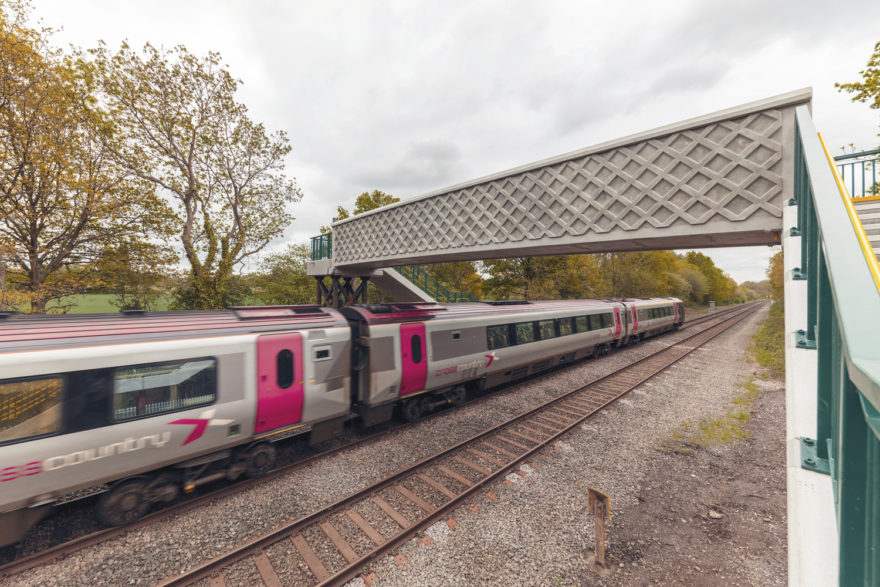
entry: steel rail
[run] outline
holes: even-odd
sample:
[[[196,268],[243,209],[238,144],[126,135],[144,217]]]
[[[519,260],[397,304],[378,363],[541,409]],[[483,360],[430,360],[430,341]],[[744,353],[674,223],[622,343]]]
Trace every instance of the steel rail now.
[[[319,460],[340,454],[350,449],[363,447],[367,443],[379,441],[387,434],[402,431],[436,417],[447,415],[450,410],[440,410],[427,415],[419,421],[412,423],[401,423],[392,427],[320,452],[275,469],[260,478],[238,480],[223,487],[152,512],[135,522],[124,526],[106,528],[80,536],[68,541],[22,557],[0,565],[0,578],[5,578],[71,555],[79,551],[165,519],[173,515],[186,513],[211,502],[237,493],[245,489],[257,486],[310,465]],[[530,380],[535,381],[559,371],[553,370],[541,373],[537,378],[524,378],[502,385],[500,389],[469,400],[466,405],[475,405],[510,391],[514,387]],[[714,319],[720,319],[754,303],[728,307],[715,312],[701,315],[686,321],[680,330],[684,330]],[[561,369],[568,369],[583,363],[579,361],[566,365]],[[78,499],[67,504],[80,503]],[[85,499],[94,499],[93,494]]]
[[[256,568],[266,585],[281,584],[263,550],[289,537],[320,585],[339,584],[356,577],[361,569],[422,530],[483,487],[627,393],[682,359],[707,342],[753,314],[759,307],[750,305],[729,318],[635,362],[623,369],[595,379],[587,384],[544,403],[499,425],[428,457],[342,499],[257,537],[230,551],[202,563],[180,575],[162,580],[159,584],[165,587],[187,585],[208,578],[214,586],[225,584],[219,572],[253,555]],[[305,543],[301,531],[317,523],[327,532],[330,516],[344,511],[393,487],[426,512],[424,516],[408,525],[396,520],[401,529],[395,536],[376,544],[376,548],[354,560],[345,556],[348,565],[332,574],[328,573],[322,563]],[[430,467],[448,457],[461,461],[459,454],[488,439],[508,448],[502,451],[514,455],[509,449],[514,445],[526,450],[505,463],[493,457],[485,460],[503,464],[499,468],[470,483],[464,491],[454,494],[447,488],[440,490],[450,499],[436,509],[416,496],[411,497],[401,490],[403,480],[427,477]],[[537,415],[544,416],[537,428],[513,429]],[[337,533],[336,540],[331,539],[343,556],[345,547],[350,555],[353,551]],[[644,366],[647,372],[633,375],[632,371]],[[435,489],[443,484],[434,479],[429,482]],[[555,430],[547,421],[556,421],[561,427]],[[615,382],[623,373],[627,376],[624,382]],[[480,471],[484,465],[470,467]],[[401,512],[394,512],[406,522]],[[532,441],[534,446],[520,444]]]

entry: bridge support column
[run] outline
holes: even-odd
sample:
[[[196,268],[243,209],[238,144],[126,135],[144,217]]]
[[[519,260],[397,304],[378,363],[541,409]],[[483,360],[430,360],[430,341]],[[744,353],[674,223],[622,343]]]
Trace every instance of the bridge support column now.
[[[369,277],[351,277],[336,275],[326,275],[324,276],[315,276],[316,282],[316,303],[320,306],[337,308],[356,303],[367,303],[367,285],[369,281]],[[325,281],[325,277],[330,279],[329,286]],[[355,287],[355,279],[360,281]]]

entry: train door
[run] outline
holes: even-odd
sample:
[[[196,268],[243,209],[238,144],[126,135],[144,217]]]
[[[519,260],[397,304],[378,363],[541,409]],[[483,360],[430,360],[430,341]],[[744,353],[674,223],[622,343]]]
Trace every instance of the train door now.
[[[620,338],[621,332],[621,328],[622,328],[621,324],[620,307],[614,307],[614,315],[616,328],[615,331],[615,337],[616,339]]]
[[[259,336],[257,340],[257,411],[255,427],[255,433],[262,432],[301,422],[304,398],[302,338],[299,333],[280,334]]]
[[[638,318],[637,309],[634,304],[632,308],[633,324],[633,333],[637,333],[638,331]]]
[[[400,391],[401,395],[424,389],[427,375],[427,360],[425,334],[425,327],[423,323],[401,324],[400,333],[402,367]]]
[[[674,303],[672,304],[674,311],[674,323],[678,324],[679,319],[678,304]]]

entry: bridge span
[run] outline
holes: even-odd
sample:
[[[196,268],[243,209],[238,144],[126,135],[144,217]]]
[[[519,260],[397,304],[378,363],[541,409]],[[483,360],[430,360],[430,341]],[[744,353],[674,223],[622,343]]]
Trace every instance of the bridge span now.
[[[312,263],[309,272],[314,275],[365,275],[375,269],[402,265],[506,257],[681,248],[779,244],[784,202],[790,197],[794,155],[794,108],[811,101],[811,90],[805,89],[717,112],[512,169],[383,207],[333,224],[333,257]]]

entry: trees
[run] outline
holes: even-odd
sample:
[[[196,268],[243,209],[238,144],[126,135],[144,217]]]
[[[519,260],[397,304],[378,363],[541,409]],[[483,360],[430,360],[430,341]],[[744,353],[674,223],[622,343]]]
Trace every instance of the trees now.
[[[304,243],[299,245],[289,245],[285,251],[273,254],[267,256],[262,265],[260,274],[255,279],[257,287],[261,290],[261,298],[265,303],[286,305],[314,303],[315,289],[314,279],[306,273],[306,264],[310,259],[310,247]]]
[[[400,198],[394,196],[386,193],[380,190],[374,190],[371,192],[362,192],[356,199],[353,215],[356,215],[401,201]],[[337,205],[337,214],[332,220],[334,223],[348,218],[352,216],[344,206]],[[330,226],[322,226],[320,230],[322,234],[327,234],[333,231]]]
[[[8,277],[20,282],[32,312],[43,312],[49,300],[77,292],[94,283],[94,272],[83,268],[105,245],[142,232],[164,211],[150,190],[110,158],[109,143],[101,140],[85,111],[101,112],[79,71],[48,43],[52,30],[26,27],[27,5],[16,3],[0,4],[0,247],[5,251],[0,263],[10,263]]]
[[[479,299],[483,294],[482,279],[476,269],[476,263],[469,261],[460,261],[425,266],[425,268],[429,274],[451,291],[466,292],[475,296]]]
[[[294,181],[285,175],[285,159],[291,148],[284,132],[268,133],[264,126],[249,119],[247,108],[234,100],[240,82],[230,75],[216,52],[199,59],[181,46],[166,51],[147,44],[139,54],[124,43],[117,53],[111,53],[104,45],[78,57],[83,75],[95,84],[110,112],[108,117],[93,117],[102,132],[102,144],[122,168],[152,186],[173,203],[175,226],[189,269],[190,285],[179,300],[192,308],[217,308],[230,304],[235,265],[264,248],[274,238],[280,235],[293,218],[287,207],[302,197]]]
[[[661,296],[670,295],[678,288],[682,288],[682,281],[671,276],[676,272],[678,263],[674,254],[670,251],[649,251],[645,252],[608,253],[597,255],[601,285],[599,288],[602,295],[608,297]]]
[[[157,286],[171,273],[178,257],[170,247],[148,241],[132,238],[108,245],[101,253],[95,263],[101,287],[115,295],[110,303],[120,309],[135,309],[154,310],[162,293]]]
[[[484,266],[490,277],[485,281],[485,287],[491,297],[498,299],[522,299],[526,300],[547,299],[552,299],[555,289],[554,277],[564,268],[565,257],[557,256],[545,257],[523,257],[496,259],[485,261]]]
[[[840,91],[853,94],[851,100],[869,104],[869,107],[873,109],[880,109],[880,42],[877,42],[874,47],[874,52],[869,58],[866,68],[859,72],[862,78],[862,81],[847,83],[835,83],[834,86]]]
[[[736,282],[726,275],[720,268],[716,267],[711,258],[701,253],[694,251],[689,251],[686,256],[687,262],[697,267],[706,279],[708,284],[708,289],[703,295],[701,302],[715,301],[720,304],[729,300],[734,296],[736,289]]]

